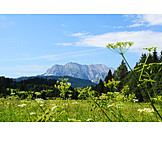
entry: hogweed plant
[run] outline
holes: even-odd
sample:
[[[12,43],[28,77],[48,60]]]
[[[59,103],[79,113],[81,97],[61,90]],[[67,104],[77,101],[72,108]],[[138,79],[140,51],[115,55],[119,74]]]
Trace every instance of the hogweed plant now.
[[[69,89],[71,85],[72,84],[68,82],[68,79],[66,79],[62,78],[64,79],[59,79],[60,81],[61,82],[57,81],[57,84],[60,84],[58,85],[53,86],[58,89],[60,92],[60,98],[61,96],[64,100],[66,97],[67,92],[71,93],[69,92],[71,92]]]
[[[148,73],[146,73],[149,78],[150,79],[141,79],[143,75],[146,65],[148,58],[152,50],[156,50],[157,47],[152,47],[148,48],[148,47],[142,49],[148,50],[148,52],[149,52],[143,65],[140,69],[137,69],[141,71],[139,79],[137,76],[130,66],[126,59],[124,55],[130,48],[134,43],[132,42],[118,42],[115,44],[113,43],[109,44],[106,46],[107,48],[115,53],[120,54],[123,58],[129,68],[134,76],[135,76],[136,80],[138,84],[141,89],[140,90],[142,95],[142,93],[141,88],[148,97],[148,101],[151,103],[151,107],[152,106],[154,110],[161,119],[162,119],[162,118],[157,109],[156,109],[152,100],[149,92],[146,85],[146,82],[151,82],[152,85],[152,82],[154,82],[150,77]],[[154,63],[154,64],[152,64],[152,68],[153,66],[157,66],[158,63]],[[155,93],[154,89],[153,89],[153,85],[152,88],[154,92]],[[150,65],[148,69],[151,68],[151,67]],[[141,86],[144,85],[143,87]],[[145,98],[144,100],[146,100]]]

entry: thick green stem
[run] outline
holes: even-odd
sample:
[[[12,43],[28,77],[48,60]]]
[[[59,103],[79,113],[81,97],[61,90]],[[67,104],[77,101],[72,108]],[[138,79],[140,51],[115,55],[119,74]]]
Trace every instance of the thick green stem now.
[[[155,107],[149,95],[149,93],[147,89],[148,88],[144,89],[143,89],[145,93],[146,95],[147,93],[148,98],[151,103],[151,105],[156,113],[157,113],[160,118],[162,119],[161,115],[159,113]],[[131,71],[135,77],[137,81],[138,83],[139,81],[137,77],[133,71],[129,64],[125,58],[123,54],[122,56],[123,58]],[[143,73],[144,67],[143,65],[142,73]],[[144,66],[146,64],[147,60],[146,58],[146,60]],[[147,56],[147,58],[148,58],[148,57]],[[141,78],[141,75],[140,76]],[[141,92],[141,94],[142,94],[142,93]]]
[[[138,83],[138,78],[133,71],[129,64],[123,54],[122,56],[123,58],[129,68],[135,77]]]

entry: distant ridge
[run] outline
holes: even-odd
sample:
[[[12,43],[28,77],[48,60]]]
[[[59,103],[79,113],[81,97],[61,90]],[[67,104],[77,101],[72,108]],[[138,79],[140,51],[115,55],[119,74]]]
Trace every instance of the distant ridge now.
[[[114,70],[113,68],[109,68],[103,64],[99,64],[83,65],[74,62],[70,62],[64,65],[60,65],[56,64],[47,70],[47,72],[42,76],[70,76],[76,78],[86,79],[90,80],[95,83],[98,83],[100,79],[104,80],[104,79],[108,73],[109,70],[111,70],[113,74]]]
[[[68,82],[70,82],[72,87],[75,88],[79,87],[84,88],[88,86],[93,86],[91,85],[95,86],[96,84],[92,82],[89,80],[88,80],[77,78],[72,77],[68,76],[45,76],[40,75],[36,76],[26,77],[22,77],[15,79],[12,80],[17,81],[18,81],[30,79],[37,77],[41,78],[52,79],[58,80],[60,78],[68,78]]]

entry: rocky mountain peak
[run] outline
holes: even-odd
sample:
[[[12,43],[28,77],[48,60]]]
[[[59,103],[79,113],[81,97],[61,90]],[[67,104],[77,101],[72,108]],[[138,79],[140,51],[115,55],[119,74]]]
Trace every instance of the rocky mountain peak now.
[[[114,70],[113,68],[109,68],[103,64],[98,64],[82,65],[74,62],[70,62],[64,65],[60,65],[56,64],[47,70],[47,72],[43,75],[46,76],[69,76],[77,78],[86,79],[88,79],[96,83],[98,83],[99,79],[105,80],[104,79],[106,75],[107,75],[109,70],[113,70],[112,71],[113,74]]]

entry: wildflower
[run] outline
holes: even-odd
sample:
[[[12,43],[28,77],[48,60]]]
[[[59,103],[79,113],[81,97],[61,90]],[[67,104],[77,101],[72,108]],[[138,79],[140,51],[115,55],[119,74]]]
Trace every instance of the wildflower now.
[[[52,111],[56,108],[58,107],[56,106],[55,106],[51,108]]]
[[[38,98],[34,100],[37,101],[35,102],[42,104],[43,104],[43,99],[39,98]]]
[[[114,105],[109,105],[107,106],[108,108],[112,106]]]
[[[146,108],[142,109],[138,109],[137,112],[138,110],[141,114],[141,112],[150,113],[154,112],[154,110],[150,108]]]
[[[34,115],[35,113],[36,112],[31,112],[30,115]]]
[[[154,112],[154,110],[150,108],[144,108],[144,111],[150,113]]]
[[[139,113],[143,112],[143,109],[138,109],[137,111],[141,112]]]
[[[92,121],[94,120],[90,118],[85,121]]]
[[[81,122],[81,120],[73,119],[68,118],[68,122]]]
[[[17,106],[22,107],[23,107],[27,105],[28,104],[22,104]]]
[[[78,102],[74,102],[71,104],[78,104]]]
[[[55,121],[54,117],[52,120]]]
[[[115,52],[116,53],[120,53],[118,54],[124,55],[124,53],[135,43],[131,42],[117,42],[116,44],[112,43],[109,43],[106,47],[111,50]]]
[[[138,99],[133,99],[133,102],[138,102]]]
[[[39,105],[42,107],[43,105],[44,104]]]

